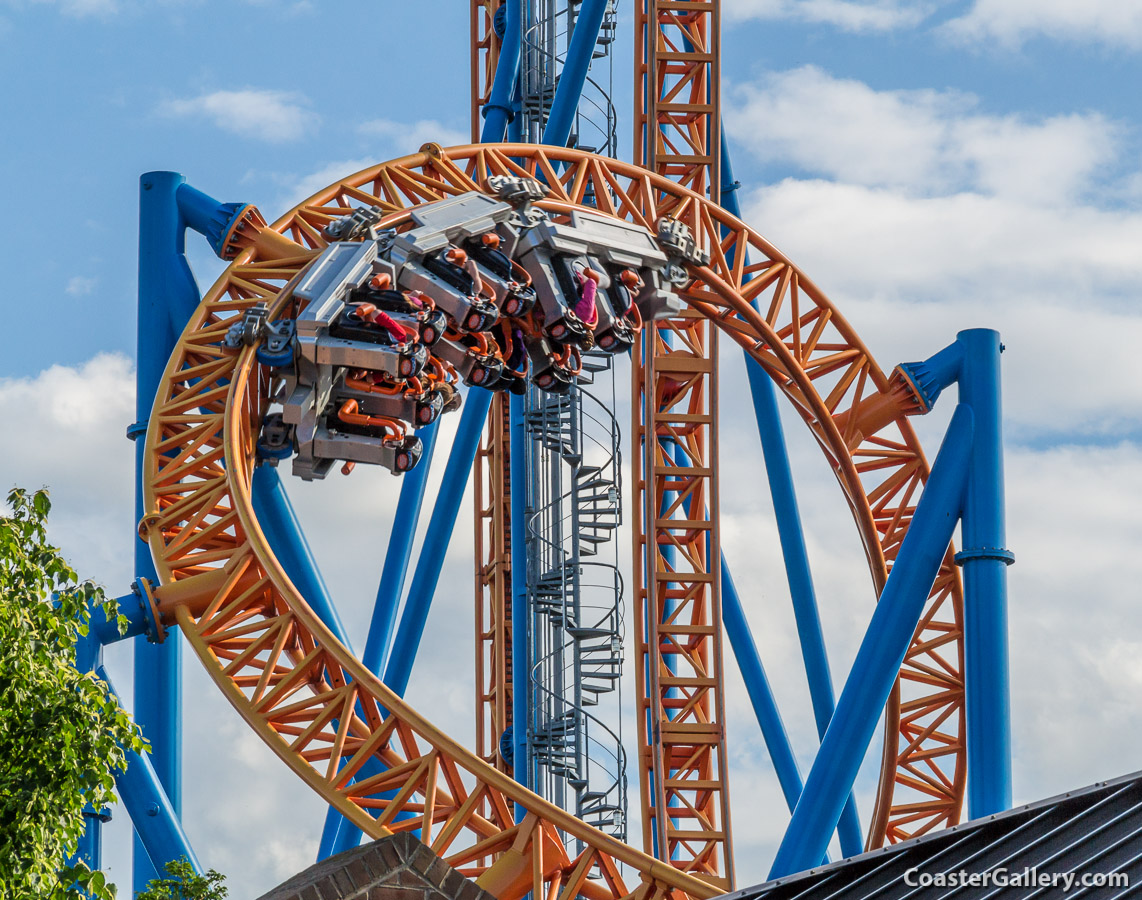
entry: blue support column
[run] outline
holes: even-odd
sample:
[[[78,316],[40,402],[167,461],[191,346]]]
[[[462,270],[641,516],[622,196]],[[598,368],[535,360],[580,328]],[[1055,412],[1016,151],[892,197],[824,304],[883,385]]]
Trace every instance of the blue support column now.
[[[991,329],[973,329],[960,332],[956,337],[965,357],[959,379],[959,400],[971,407],[976,421],[970,475],[964,505],[962,532],[964,549],[955,556],[964,576],[965,678],[969,818],[974,819],[1010,809],[1012,792],[1006,570],[1015,558],[1006,548],[1003,456],[1001,422],[1000,335]]]
[[[120,799],[131,818],[150,864],[155,871],[161,872],[167,862],[185,858],[197,874],[203,874],[203,870],[181,826],[178,815],[147,755],[127,749],[125,753],[127,761],[126,771],[115,774],[116,790]],[[118,696],[104,668],[100,665],[94,670],[114,695]]]
[[[752,357],[746,354],[745,363],[775,516],[818,736],[823,739],[835,708],[835,696],[790,463],[778,406],[777,393],[772,380]],[[838,829],[842,852],[846,857],[860,854],[864,847],[854,795],[847,799]],[[741,213],[727,139],[722,135],[720,156],[721,183],[720,204],[739,220]],[[760,312],[756,299],[752,304]]]
[[[527,725],[531,679],[530,670],[529,616],[526,539],[527,501],[527,483],[526,464],[528,445],[524,419],[524,397],[512,394],[509,399],[510,464],[509,474],[511,487],[510,504],[511,578],[512,600],[511,620],[512,626],[512,716],[513,776],[523,787],[530,787],[531,782],[529,762]],[[516,819],[521,822],[524,812],[517,804]]]
[[[340,619],[276,468],[266,464],[255,467],[251,483],[251,499],[258,523],[287,575],[316,614],[342,644],[352,650],[346,629]]]
[[[371,671],[379,675],[389,653],[417,526],[419,519],[439,426],[439,419],[417,432],[422,442],[422,454],[418,465],[403,476],[401,490],[381,577],[365,649],[361,661]]]
[[[971,409],[962,403],[956,409],[909,528],[849,674],[835,712],[769,874],[770,879],[783,877],[816,865],[824,853],[852,788],[880,715],[888,699],[962,509],[972,447],[973,418]]]
[[[488,103],[483,107],[484,124],[481,134],[481,141],[488,143],[503,140],[509,123],[513,120],[512,98],[516,87],[520,63],[522,10],[522,0],[506,0],[505,29],[501,44],[501,50]]]
[[[186,178],[174,172],[151,172],[141,176],[136,404],[136,423],[127,432],[136,441],[135,522],[144,516],[142,485],[144,442],[142,438],[161,376],[179,335],[199,301],[199,292],[184,254],[186,224],[178,208],[177,193]],[[136,641],[134,665],[135,718],[152,748],[153,766],[177,817],[181,809],[181,726],[180,641],[157,644]],[[136,831],[134,850],[134,889],[142,890],[156,874]],[[149,548],[132,527],[135,574],[157,582]]]
[[[548,118],[544,129],[543,140],[545,144],[563,147],[567,145],[587,75],[609,0],[583,0],[578,13]]]

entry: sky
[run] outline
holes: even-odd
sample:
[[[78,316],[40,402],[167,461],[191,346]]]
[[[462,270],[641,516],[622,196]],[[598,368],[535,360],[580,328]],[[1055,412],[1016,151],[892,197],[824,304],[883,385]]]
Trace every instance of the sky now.
[[[1018,559],[1009,572],[1015,803],[1027,802],[1142,768],[1142,553],[1142,361],[1142,103],[1142,0],[725,0],[722,108],[747,221],[789,255],[833,299],[884,368],[932,355],[965,327],[992,327],[1002,332],[1009,546]],[[133,420],[138,176],[171,168],[219,200],[255,202],[271,220],[335,178],[434,141],[463,144],[468,133],[468,8],[459,0],[324,3],[257,0],[0,0],[0,259],[5,274],[0,389],[0,481],[53,490],[53,536],[80,571],[122,595],[131,579],[132,453],[123,431]],[[323,817],[322,803],[251,735],[189,656],[185,663],[185,826],[202,862],[228,875],[234,898],[255,897],[313,861]],[[739,353],[725,349],[721,385],[723,541],[804,772],[813,759],[814,731],[762,469]],[[352,478],[289,487],[357,647],[361,647],[398,485],[396,478],[360,467]],[[842,682],[874,600],[852,525],[833,479],[804,429],[789,418],[787,429],[835,681]],[[472,743],[471,500],[463,506],[408,697],[450,733]],[[762,880],[788,817],[738,677],[729,664],[726,679],[739,885]],[[621,156],[630,156],[632,4],[620,0],[615,72]],[[106,832],[111,879],[129,884],[128,820],[120,810]],[[191,237],[187,251],[204,289],[221,271],[204,243]],[[947,403],[916,424],[931,456],[951,410]],[[129,701],[130,648],[108,650],[110,674]],[[866,822],[876,779],[875,746],[858,782],[858,805]]]

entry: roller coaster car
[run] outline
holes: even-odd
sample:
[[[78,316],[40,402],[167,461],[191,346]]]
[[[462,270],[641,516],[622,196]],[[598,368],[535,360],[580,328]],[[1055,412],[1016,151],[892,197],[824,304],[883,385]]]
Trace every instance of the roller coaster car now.
[[[526,231],[519,240],[518,259],[531,278],[546,318],[545,328],[557,341],[562,339],[552,330],[562,309],[573,310],[580,297],[582,286],[575,267],[589,268],[601,274],[631,270],[638,274],[641,285],[633,298],[641,320],[668,318],[681,311],[681,300],[673,289],[669,276],[677,270],[674,244],[664,248],[643,226],[575,209],[566,224],[544,219]],[[613,306],[596,301],[596,307],[609,306],[609,318],[616,319],[622,314]],[[680,222],[670,233],[671,239],[686,229]],[[597,297],[607,293],[609,286],[600,280]],[[595,333],[606,332],[612,324],[599,322]]]
[[[541,335],[526,336],[524,342],[531,364],[532,382],[542,390],[555,393],[564,393],[574,381],[579,371],[568,364],[569,360],[577,357],[577,350],[569,347],[559,348],[549,339]]]
[[[504,243],[499,233],[493,231],[464,241],[463,249],[478,267],[485,289],[490,289],[502,314],[511,317],[521,317],[527,315],[536,304],[536,294],[530,283],[530,275],[501,249]]]
[[[400,474],[412,468],[420,458],[422,447],[418,438],[407,434],[404,424],[395,418],[361,411],[360,402],[354,398],[331,395],[319,415],[311,408],[304,410],[294,429],[294,439],[297,451],[292,464],[293,474],[307,480],[323,479],[337,461],[382,465],[395,474]],[[283,412],[286,422],[298,415],[299,406],[287,403]]]
[[[400,386],[377,385],[364,378],[355,377],[347,372],[342,383],[333,394],[333,401],[356,400],[360,411],[367,416],[387,418],[412,422],[418,427],[428,425],[439,417],[455,393],[442,387],[426,387],[418,385],[419,389],[413,389],[405,383],[403,391]]]
[[[329,245],[307,271],[293,291],[295,300],[306,304],[296,319],[297,340],[299,349],[298,374],[302,382],[316,385],[319,369],[324,366],[343,366],[375,370],[395,378],[413,377],[423,368],[428,358],[427,348],[417,340],[415,328],[403,343],[397,343],[395,332],[366,321],[348,303],[351,293],[373,276],[373,264],[379,250],[375,241],[361,243],[336,243]]]
[[[455,368],[465,384],[495,390],[506,387],[504,361],[488,349],[462,343],[461,336],[454,339],[446,337],[440,341],[434,349],[435,355]]]
[[[430,298],[438,308],[448,314],[460,330],[471,332],[486,330],[499,318],[499,311],[493,302],[471,292],[474,285],[471,276],[462,268],[450,262],[440,253],[418,261],[405,263],[399,270],[399,286],[405,290],[416,291]]]
[[[351,302],[371,305],[402,322],[406,319],[414,320],[420,342],[430,347],[439,340],[447,326],[447,317],[441,312],[435,310],[433,303],[426,298],[411,298],[400,291],[386,288],[380,289],[370,286],[354,288],[349,295]]]
[[[616,278],[612,278],[610,286],[599,293],[599,322],[595,329],[596,345],[603,351],[613,354],[625,352],[631,348],[641,327],[641,320],[634,298],[641,279],[632,269],[626,269]]]
[[[478,261],[472,260],[463,250],[463,261],[458,261],[457,253],[472,240],[489,233],[498,234],[505,251],[514,246],[516,234],[508,223],[515,211],[510,204],[474,191],[415,208],[410,214],[414,227],[395,236],[385,251],[386,261],[400,289],[417,291],[430,297],[440,310],[447,312],[461,330],[471,332],[485,330],[495,323],[500,314],[494,301],[481,297],[477,277],[483,280]],[[495,292],[494,282],[503,280],[489,269],[489,287]]]
[[[421,440],[412,434],[385,439],[363,426],[356,426],[340,421],[334,413],[323,426],[319,426],[313,442],[314,454],[320,454],[322,474],[312,474],[309,479],[323,477],[336,461],[381,465],[397,476],[413,468],[419,460],[423,450]],[[299,472],[296,458],[293,472],[306,478],[305,472]]]

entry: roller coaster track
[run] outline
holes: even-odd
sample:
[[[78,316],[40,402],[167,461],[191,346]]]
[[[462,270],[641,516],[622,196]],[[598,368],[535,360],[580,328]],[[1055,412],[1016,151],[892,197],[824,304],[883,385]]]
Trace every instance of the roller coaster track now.
[[[408,228],[412,206],[472,190],[485,190],[491,174],[525,175],[543,179],[551,192],[539,205],[557,218],[592,198],[597,211],[652,227],[665,207],[688,225],[711,258],[708,266],[691,268],[684,301],[762,365],[805,421],[835,472],[866,552],[877,593],[906,532],[928,468],[908,421],[911,397],[898,378],[885,376],[838,310],[790,261],[752,230],[709,201],[651,171],[573,150],[520,144],[440,148],[429,143],[421,152],[359,172],[321,191],[268,228],[247,216],[228,239],[238,255],[202,300],[168,363],[150,416],[145,447],[145,516],[138,526],[154,557],[160,584],[154,593],[163,622],[178,624],[207,670],[245,720],[300,777],[371,837],[414,828],[429,847],[502,900],[515,900],[529,892],[547,900],[712,897],[720,888],[629,847],[529,792],[436,728],[386,687],[338,642],[300,596],[272,552],[252,510],[250,488],[258,430],[268,403],[269,378],[251,348],[233,350],[223,343],[228,327],[254,303],[267,303],[272,319],[290,309],[292,285],[324,244],[323,225],[361,205],[380,205],[388,227]],[[900,676],[905,696],[889,710],[890,734],[878,808],[881,833],[894,840],[957,821],[964,784],[960,585],[949,548]]]

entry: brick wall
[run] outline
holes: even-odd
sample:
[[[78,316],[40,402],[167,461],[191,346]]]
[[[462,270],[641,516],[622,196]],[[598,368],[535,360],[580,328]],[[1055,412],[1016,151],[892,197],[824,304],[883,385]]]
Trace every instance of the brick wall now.
[[[492,896],[478,887],[438,857],[422,843],[408,833],[400,833],[327,859],[310,867],[263,896],[258,900],[496,900]]]

